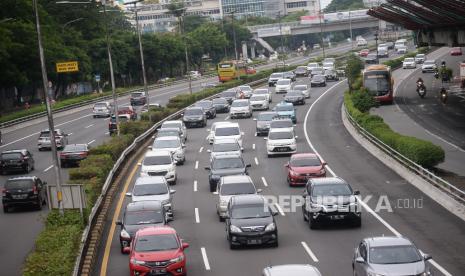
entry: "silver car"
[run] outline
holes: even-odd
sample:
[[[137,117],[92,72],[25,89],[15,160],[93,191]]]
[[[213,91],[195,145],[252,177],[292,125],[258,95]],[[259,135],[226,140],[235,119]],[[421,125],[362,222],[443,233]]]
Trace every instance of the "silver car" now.
[[[249,118],[251,117],[253,112],[252,108],[248,99],[237,99],[232,102],[230,110],[230,117],[231,119],[238,118]]]
[[[161,127],[162,129],[167,128],[178,128],[180,129],[182,133],[182,137],[181,140],[183,140],[185,142],[187,139],[187,130],[185,124],[180,120],[173,120],[169,121],[164,121]]]
[[[110,117],[113,112],[113,105],[111,102],[105,101],[103,102],[98,102],[94,104],[93,111],[93,118],[102,117]]]
[[[305,98],[310,98],[310,90],[307,84],[301,84],[297,85],[294,85],[293,90],[298,91],[299,91],[303,94]]]
[[[311,265],[305,264],[288,264],[286,265],[279,265],[267,267],[263,269],[262,276],[290,276],[288,275],[297,276],[321,276],[321,274],[317,268]]]
[[[176,190],[170,189],[166,180],[163,176],[142,176],[137,178],[133,187],[132,192],[126,193],[126,196],[131,197],[132,202],[147,201],[160,201],[164,208],[166,212],[172,215],[173,213],[173,204],[172,200]]]
[[[415,275],[426,276],[433,275],[429,264],[427,261],[431,259],[431,255],[424,254],[408,239],[404,237],[392,237],[384,236],[382,237],[372,237],[363,239],[355,250],[352,263],[353,271],[353,275],[360,276],[364,276],[381,275],[385,276],[402,275]]]
[[[264,95],[257,95],[255,94],[251,96],[249,100],[250,102],[250,104],[253,110],[268,110],[269,108],[269,104],[268,97]]]
[[[173,157],[176,162],[176,164],[180,165],[184,164],[185,160],[185,145],[182,143],[180,138],[175,136],[167,136],[163,137],[158,137],[155,139],[151,148],[153,151],[160,150],[166,150],[170,151]]]
[[[39,151],[43,150],[44,149],[51,149],[50,131],[47,129],[41,131],[38,140],[38,147]],[[55,139],[57,148],[63,149],[68,143],[68,137],[67,139],[68,134],[64,133],[63,131],[59,129],[55,129]]]
[[[263,134],[267,135],[269,131],[271,121],[279,115],[275,112],[262,112],[258,114],[258,116],[253,120],[256,121],[256,135],[259,136]]]

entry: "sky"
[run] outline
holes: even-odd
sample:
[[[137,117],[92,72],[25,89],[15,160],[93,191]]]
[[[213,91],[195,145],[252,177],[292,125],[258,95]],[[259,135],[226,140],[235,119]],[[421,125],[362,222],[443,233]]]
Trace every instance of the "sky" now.
[[[321,0],[321,8],[323,9],[333,0]]]

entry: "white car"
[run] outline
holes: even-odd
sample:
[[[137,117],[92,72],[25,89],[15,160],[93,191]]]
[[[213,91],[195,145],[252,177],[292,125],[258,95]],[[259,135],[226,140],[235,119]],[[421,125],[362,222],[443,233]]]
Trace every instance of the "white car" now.
[[[417,54],[415,57],[415,61],[417,64],[421,64],[425,61],[426,57],[425,54]]]
[[[184,164],[185,160],[185,146],[182,142],[180,138],[175,136],[167,136],[163,137],[157,137],[154,141],[151,147],[151,150],[155,151],[160,150],[166,150],[170,151],[173,157],[177,164],[181,165]]]
[[[182,140],[185,142],[187,139],[187,129],[185,125],[182,120],[172,120],[168,121],[165,121],[161,126],[162,130],[164,128],[178,128],[181,130],[182,136]]]
[[[428,72],[435,72],[437,68],[436,61],[434,60],[426,60],[422,65],[422,71],[423,73]]]
[[[320,67],[318,63],[314,62],[310,63],[308,63],[307,68],[307,69],[309,72],[310,74],[311,72],[314,68],[318,68]]]
[[[228,137],[224,138],[218,137],[214,142],[212,146],[212,148],[207,150],[210,154],[210,163],[215,157],[229,155],[238,156],[242,156],[242,149],[238,142],[235,138],[230,138]]]
[[[258,88],[253,91],[253,95],[264,95],[268,98],[268,102],[271,103],[272,101],[272,95],[270,90],[266,88]]]
[[[254,94],[256,95],[252,95],[250,99],[250,104],[252,108],[252,110],[268,110],[269,108],[269,104],[268,97],[265,95],[260,95]]]
[[[289,79],[281,79],[276,82],[275,92],[278,93],[285,93],[289,92],[292,88],[292,81]]]
[[[93,109],[93,118],[102,117],[110,117],[113,112],[113,105],[112,103],[108,101],[103,101],[105,102],[98,102],[94,104]]]
[[[273,129],[278,129],[286,131],[290,131],[295,134],[294,129],[295,125],[290,118],[274,118],[270,123],[270,130]]]
[[[150,151],[146,152],[142,162],[140,164],[141,168],[140,172],[140,176],[164,176],[168,183],[175,186],[177,177],[176,172],[176,163],[172,156],[171,152],[167,150],[158,150],[156,151]]]
[[[298,85],[294,85],[293,90],[295,91],[299,91],[303,94],[305,98],[310,98],[310,87],[309,89],[308,85],[304,84],[300,84]]]
[[[406,54],[408,51],[406,46],[398,46],[396,49],[397,54]]]
[[[243,137],[244,133],[242,132],[238,123],[236,122],[231,122],[228,124],[221,124],[215,128],[214,139],[215,142],[217,139],[228,138],[234,138],[239,144],[242,149],[243,145]]]
[[[169,188],[166,179],[162,176],[142,176],[137,178],[133,187],[132,192],[126,193],[126,196],[131,197],[132,202],[147,201],[159,201],[165,209],[168,214],[171,215],[173,214],[173,195],[176,191]]]
[[[190,71],[189,74],[191,78],[196,79],[200,78],[201,77],[201,73],[198,71]]]
[[[239,95],[242,93],[240,92],[244,93],[244,97],[248,99],[249,98],[251,97],[253,89],[252,90],[251,86],[247,85],[240,85],[242,86],[238,86],[237,89],[238,93],[236,94]]]
[[[253,110],[252,109],[250,105],[249,99],[237,99],[232,102],[230,109],[230,117],[231,119],[238,118],[248,118],[252,117]]]
[[[403,66],[402,64],[403,69],[411,68],[415,69],[416,67],[416,63],[414,58],[405,58],[403,61]]]
[[[296,153],[297,150],[296,141],[297,136],[294,136],[294,132],[287,129],[273,129],[271,127],[267,137],[263,138],[267,140],[266,144],[268,157],[275,155],[289,154]]]
[[[332,62],[323,62],[323,67],[322,65],[323,70],[334,70],[334,63]]]
[[[220,125],[226,125],[231,124],[231,122],[225,121],[222,121],[218,122],[214,122],[209,130],[206,131],[209,131],[209,136],[208,134],[207,139],[211,145],[212,144],[213,144],[215,137],[215,129]]]
[[[356,43],[356,46],[359,47],[363,46],[367,46],[368,43],[367,42],[365,39],[358,39]]]

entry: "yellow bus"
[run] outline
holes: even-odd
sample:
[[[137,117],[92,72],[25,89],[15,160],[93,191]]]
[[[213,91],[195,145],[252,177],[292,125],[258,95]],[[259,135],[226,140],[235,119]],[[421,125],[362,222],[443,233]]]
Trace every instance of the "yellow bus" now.
[[[256,70],[250,67],[247,67],[245,63],[242,61],[230,60],[232,61],[224,61],[219,63],[217,67],[219,81],[224,82],[232,80],[237,78],[240,76],[248,74],[255,74]]]

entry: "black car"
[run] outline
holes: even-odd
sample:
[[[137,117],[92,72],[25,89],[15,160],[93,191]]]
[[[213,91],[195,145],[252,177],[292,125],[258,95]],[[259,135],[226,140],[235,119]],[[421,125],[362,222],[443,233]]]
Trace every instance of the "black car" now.
[[[235,100],[237,95],[237,91],[233,88],[222,92],[219,96],[227,100],[230,105],[234,100]]]
[[[216,109],[213,105],[212,101],[208,100],[204,100],[196,102],[194,106],[203,108],[206,115],[208,119],[216,118]]]
[[[145,92],[132,92],[130,96],[130,104],[133,105],[145,105],[147,101],[146,97]]]
[[[47,183],[41,181],[38,177],[34,176],[24,176],[22,177],[11,178],[6,181],[4,186],[2,199],[3,209],[5,213],[8,213],[11,207],[29,205],[35,206],[38,210],[42,209],[42,206],[46,204],[46,188],[44,187]]]
[[[299,91],[290,91],[284,95],[284,99],[286,103],[287,102],[294,104],[292,105],[297,105],[299,104],[304,105],[305,103],[305,96]]]
[[[88,145],[86,144],[68,144],[70,145],[66,145],[64,149],[60,153],[60,164],[62,168],[66,167],[70,165],[75,165],[79,164],[79,162],[87,158],[89,152]]]
[[[289,72],[285,72],[284,71],[283,76],[285,79],[289,79],[294,82],[295,80],[296,82],[296,74],[292,71],[287,71]]]
[[[308,70],[306,66],[298,66],[294,71],[294,72],[297,77],[307,77],[309,73]]]
[[[228,113],[230,108],[230,105],[227,99],[223,98],[216,98],[212,100],[213,105],[216,109],[216,112],[219,113]]]
[[[189,107],[191,108],[186,108],[185,112],[183,113],[183,117],[182,119],[186,127],[195,127],[193,126],[205,127],[207,124],[207,118],[203,108],[201,107]]]
[[[311,80],[311,87],[317,86],[321,86],[325,87],[326,85],[326,79],[324,75],[314,75]]]
[[[275,86],[277,81],[280,79],[284,78],[284,73],[279,72],[277,73],[272,73],[269,78],[268,80],[268,84],[271,88],[271,86]]]
[[[359,227],[361,226],[361,208],[356,196],[360,194],[358,191],[353,191],[350,185],[345,181],[338,177],[329,177],[325,178],[310,178],[307,183],[306,187],[303,194],[305,201],[302,207],[303,215],[303,220],[308,221],[310,229],[317,229],[322,221],[334,222],[341,221],[350,221],[354,226]]]
[[[257,195],[241,195],[239,196],[234,196],[229,200],[228,209],[226,217],[226,224],[227,238],[232,249],[242,245],[271,245],[277,248],[278,244],[278,231],[274,217],[278,213],[272,210],[267,204],[263,196]]]
[[[34,169],[34,160],[32,154],[26,149],[21,149],[19,150],[11,150],[2,152],[0,158],[0,167],[2,174],[5,174],[13,171],[17,171],[21,172],[28,173]]]
[[[116,221],[116,225],[120,225],[120,241],[121,253],[123,253],[124,247],[129,247],[132,240],[138,230],[146,227],[166,225],[168,221],[172,221],[172,217],[168,214],[160,201],[141,201],[130,203],[127,205],[121,220]]]
[[[365,59],[365,63],[368,64],[376,64],[378,60],[378,58],[376,53],[371,53],[367,55]]]
[[[231,175],[236,175],[247,174],[247,168],[251,167],[251,164],[246,164],[241,156],[237,155],[238,156],[230,155],[225,155],[223,156],[216,156],[211,162],[210,167],[205,167],[205,169],[209,171],[209,178],[210,192],[213,192],[217,190],[217,185],[219,181],[222,176]]]

